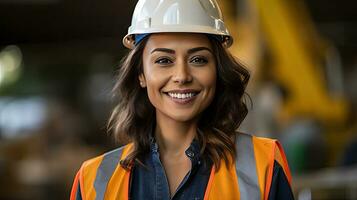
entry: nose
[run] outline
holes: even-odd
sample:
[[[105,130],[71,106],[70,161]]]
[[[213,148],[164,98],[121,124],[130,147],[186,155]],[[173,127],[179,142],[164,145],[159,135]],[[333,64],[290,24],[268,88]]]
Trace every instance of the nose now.
[[[190,70],[188,65],[186,63],[182,62],[178,63],[177,64],[175,67],[175,70],[173,78],[173,81],[176,83],[183,84],[192,82],[193,78]]]

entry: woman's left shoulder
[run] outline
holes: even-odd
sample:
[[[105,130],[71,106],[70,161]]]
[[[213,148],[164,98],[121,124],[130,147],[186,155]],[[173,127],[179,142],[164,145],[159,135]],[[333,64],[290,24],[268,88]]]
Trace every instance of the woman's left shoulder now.
[[[270,173],[274,172],[273,171],[274,162],[276,162],[282,166],[284,172],[287,176],[290,183],[291,181],[291,175],[287,160],[285,155],[284,150],[280,142],[276,139],[268,138],[264,137],[260,137],[244,133],[238,133],[236,142],[238,151],[239,153],[239,148],[245,148],[240,151],[247,151],[251,148],[251,152],[250,154],[254,156],[256,163],[266,167],[262,168],[269,168]]]
[[[284,153],[283,148],[281,144],[277,139],[264,137],[256,136],[251,134],[243,133],[239,132],[238,134],[237,132],[237,137],[236,144],[239,145],[239,143],[245,143],[245,146],[250,145],[254,148],[254,151],[262,151],[259,153],[264,153],[277,155],[276,159],[281,159],[282,154]]]
[[[268,153],[277,148],[277,147],[280,143],[275,139],[263,137],[261,137],[250,134],[239,132],[238,134],[237,132],[236,145],[238,147],[240,146],[238,145],[245,146],[250,146],[255,149],[253,150],[255,151],[261,151],[261,153]]]

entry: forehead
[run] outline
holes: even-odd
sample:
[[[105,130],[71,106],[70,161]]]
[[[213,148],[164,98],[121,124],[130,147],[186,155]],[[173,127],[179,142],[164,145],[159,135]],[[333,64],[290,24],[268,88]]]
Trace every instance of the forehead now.
[[[197,47],[206,47],[212,50],[211,45],[211,44],[208,38],[205,34],[191,33],[155,33],[151,35],[150,35],[146,45],[145,49],[148,50],[156,48],[167,48],[175,50],[180,50],[180,49],[184,50]]]

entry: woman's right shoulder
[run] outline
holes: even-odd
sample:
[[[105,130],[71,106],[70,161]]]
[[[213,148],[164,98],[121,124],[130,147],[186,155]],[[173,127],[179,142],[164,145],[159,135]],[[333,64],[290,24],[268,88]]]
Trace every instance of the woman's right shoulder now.
[[[107,181],[111,174],[116,170],[118,165],[120,164],[120,160],[126,157],[130,151],[132,147],[132,143],[123,146],[102,154],[93,158],[84,161],[81,167],[77,173],[72,187],[70,200],[74,200],[79,198],[76,197],[82,197],[78,199],[86,199],[92,196],[96,192],[93,192],[96,185],[101,184],[101,181]]]
[[[86,170],[94,170],[96,171],[99,167],[101,165],[115,165],[119,164],[120,160],[122,160],[127,155],[133,144],[131,143],[125,145],[112,150],[84,161],[81,167],[81,171]]]

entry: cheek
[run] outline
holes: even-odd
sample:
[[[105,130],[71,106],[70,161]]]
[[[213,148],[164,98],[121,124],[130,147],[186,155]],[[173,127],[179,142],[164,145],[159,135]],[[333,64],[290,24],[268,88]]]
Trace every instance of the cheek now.
[[[147,70],[145,73],[146,83],[147,93],[150,101],[156,108],[158,104],[159,106],[159,102],[162,94],[161,91],[162,88],[165,84],[165,78],[161,76],[153,71]]]
[[[143,70],[145,78],[146,86],[149,93],[151,89],[157,85],[157,75],[156,75],[157,73],[150,65],[149,63],[144,63]]]
[[[207,97],[207,102],[206,107],[208,107],[212,102],[216,94],[216,74],[215,72],[212,76],[208,77],[206,81],[207,85],[208,92]]]
[[[213,100],[216,93],[216,86],[217,78],[217,74],[215,66],[213,66],[210,71],[209,69],[202,78],[202,80],[204,84],[207,89],[207,105],[205,106],[208,106]]]
[[[198,73],[200,82],[202,85],[202,86],[211,91],[211,89],[213,93],[214,92],[216,87],[216,78],[217,80],[216,73],[216,69],[212,66],[206,70],[202,70],[202,71]]]
[[[206,95],[208,95],[208,99],[209,103],[212,101],[215,95],[216,91],[216,78],[215,76],[213,77],[208,80],[207,80],[206,84],[207,83],[208,94]]]
[[[147,76],[146,79],[146,84],[148,95],[150,99],[150,100],[156,96],[160,93],[160,81],[156,79],[158,78]]]
[[[146,87],[147,91],[148,98],[151,104],[156,108],[160,105],[160,96],[159,96],[160,94],[156,87],[155,88],[155,84],[151,83],[146,85],[148,86]]]
[[[145,73],[147,87],[153,89],[153,90],[156,89],[156,90],[160,89],[164,86],[166,79],[164,74],[166,74],[158,70],[147,70]]]

